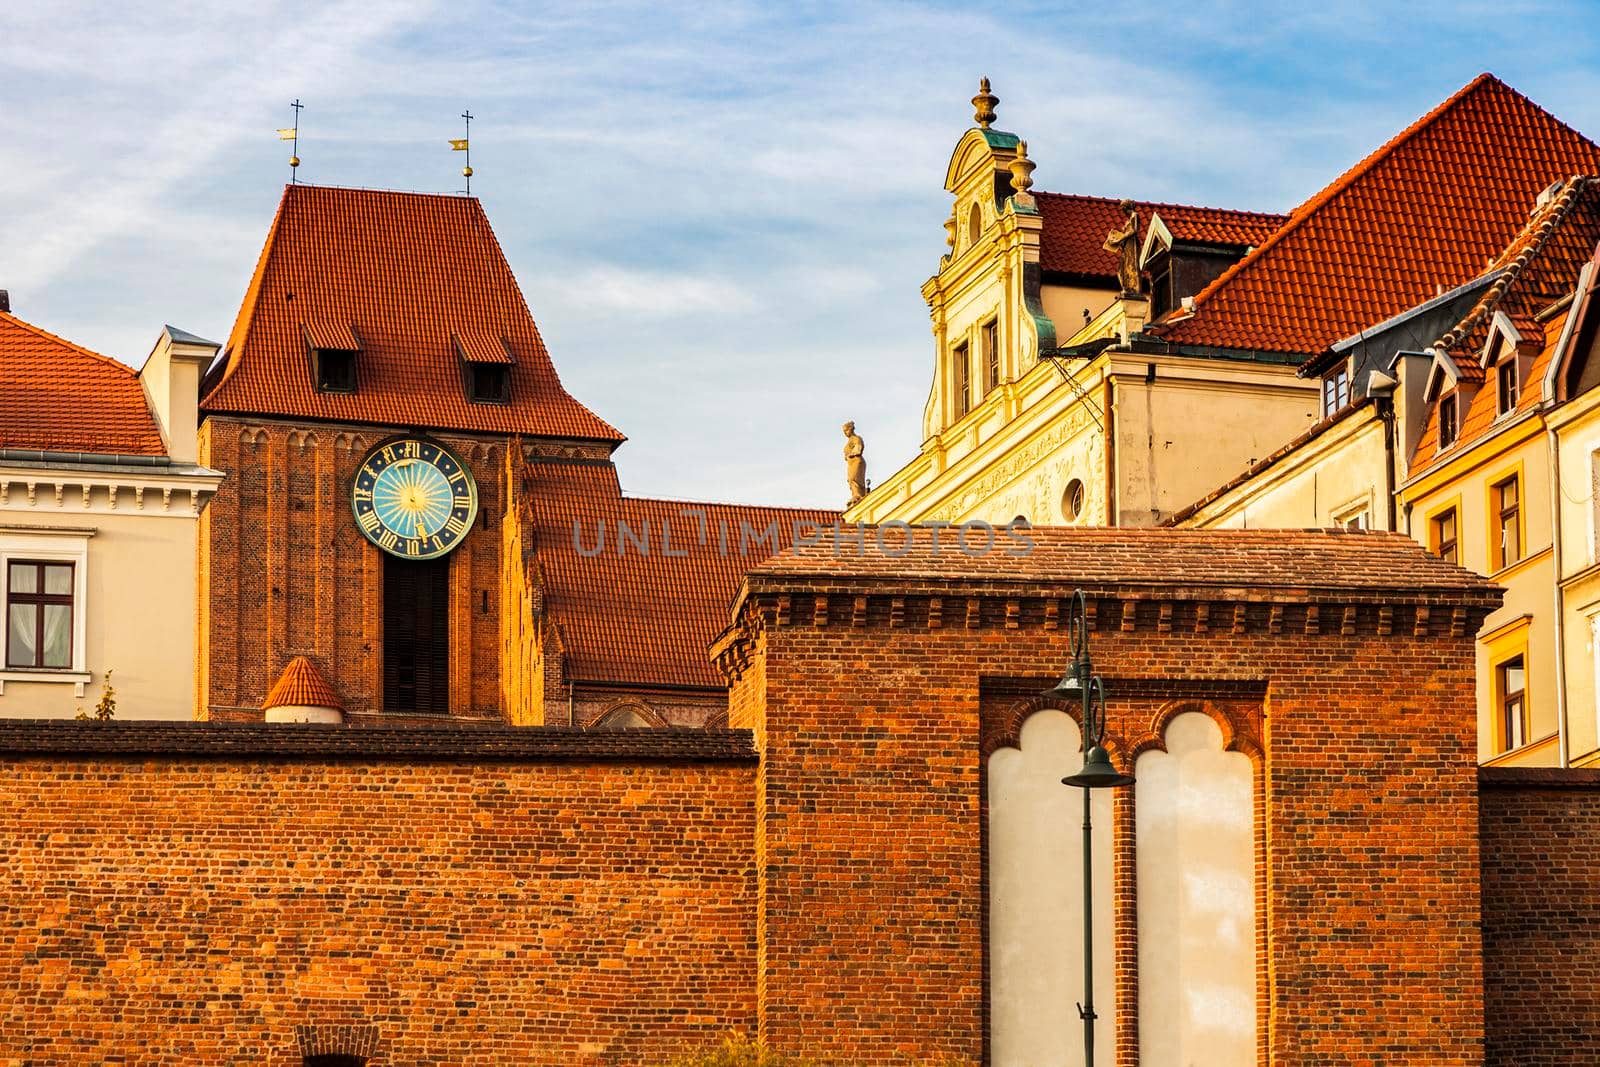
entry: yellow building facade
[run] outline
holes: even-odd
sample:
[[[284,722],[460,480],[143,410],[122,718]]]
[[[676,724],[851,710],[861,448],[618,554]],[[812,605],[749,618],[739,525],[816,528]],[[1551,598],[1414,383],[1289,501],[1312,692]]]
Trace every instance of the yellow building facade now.
[[[1128,222],[1130,208],[1141,263],[1156,266],[1174,304],[1239,259],[1283,221],[1281,216],[1032,192],[1034,164],[1018,136],[990,128],[993,98],[979,93],[977,125],[956,144],[944,181],[954,203],[946,224],[948,251],[922,290],[932,317],[935,366],[918,455],[845,513],[849,522],[1010,521],[1020,515],[1035,524],[1153,525],[1236,469],[1305,429],[1315,413],[1315,386],[1296,377],[1289,353],[1255,351],[1189,351],[1140,334],[1152,311],[1152,296],[1119,287],[1115,254],[1103,246],[1109,233]]]
[[[1595,492],[1600,476],[1600,401],[1590,391],[1600,380],[1600,367],[1594,367],[1593,253],[1600,236],[1600,187],[1580,176],[1538,192],[1530,218],[1479,278],[1341,342],[1307,365],[1325,384],[1351,382],[1352,396],[1309,433],[1180,512],[1174,524],[1196,527],[1355,525],[1364,505],[1372,527],[1406,533],[1437,555],[1492,578],[1507,594],[1478,635],[1476,663],[1480,758],[1487,764],[1551,766],[1600,760],[1600,729],[1595,710],[1600,581],[1595,538]]]

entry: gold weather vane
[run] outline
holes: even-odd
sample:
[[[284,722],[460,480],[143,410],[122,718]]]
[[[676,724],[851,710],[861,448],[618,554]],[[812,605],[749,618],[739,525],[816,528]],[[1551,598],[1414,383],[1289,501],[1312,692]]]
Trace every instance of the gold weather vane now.
[[[293,142],[291,157],[289,162],[291,167],[291,185],[296,183],[297,168],[301,162],[298,156],[298,131],[299,113],[303,106],[297,98],[290,106],[294,109],[295,115],[293,128],[278,128],[277,133],[280,140],[289,140]]]
[[[450,139],[449,142],[453,151],[462,151],[466,153],[465,162],[462,173],[466,181],[466,194],[470,196],[470,182],[473,172],[470,163],[470,123],[473,117],[468,110],[463,112],[461,117],[465,120],[466,136],[460,139]]]

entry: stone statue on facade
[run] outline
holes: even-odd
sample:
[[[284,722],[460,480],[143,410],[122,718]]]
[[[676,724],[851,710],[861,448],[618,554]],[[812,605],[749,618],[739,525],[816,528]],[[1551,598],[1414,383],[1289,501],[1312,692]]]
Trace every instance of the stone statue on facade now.
[[[1123,224],[1118,228],[1109,232],[1103,245],[1104,250],[1118,254],[1117,274],[1122,296],[1138,295],[1141,291],[1138,260],[1139,254],[1139,221],[1136,207],[1131,200],[1122,199],[1118,206],[1125,216]]]
[[[843,453],[846,464],[850,494],[849,505],[853,505],[863,499],[867,492],[866,475],[866,462],[864,458],[864,444],[861,437],[856,434],[854,421],[846,421],[843,426],[846,442]]]

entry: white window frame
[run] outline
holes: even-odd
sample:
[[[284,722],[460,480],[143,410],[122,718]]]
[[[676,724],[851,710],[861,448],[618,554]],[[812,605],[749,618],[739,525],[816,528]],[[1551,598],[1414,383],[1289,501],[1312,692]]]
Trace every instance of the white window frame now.
[[[11,561],[65,562],[73,565],[74,581],[71,667],[67,668],[23,669],[0,667],[0,695],[4,694],[5,682],[74,684],[76,696],[83,697],[86,685],[91,679],[87,658],[87,620],[91,608],[87,596],[89,569],[89,541],[97,531],[93,529],[0,525],[0,606],[7,603]],[[0,642],[6,635],[0,631]]]
[[[1331,516],[1335,527],[1372,530],[1372,494],[1367,493],[1351,500],[1333,511]],[[1358,520],[1355,526],[1351,527],[1351,520]]]

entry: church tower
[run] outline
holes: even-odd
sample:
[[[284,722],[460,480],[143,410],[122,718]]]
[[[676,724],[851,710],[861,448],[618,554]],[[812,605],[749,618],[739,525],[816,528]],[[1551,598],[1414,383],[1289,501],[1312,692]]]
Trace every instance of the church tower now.
[[[477,198],[288,185],[225,351],[202,384],[200,462],[228,475],[200,526],[198,716],[259,722],[268,693],[290,663],[302,656],[320,670],[348,718],[501,719],[502,570],[500,520],[506,501],[507,449],[604,463],[624,437],[566,393]]]

